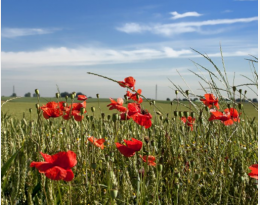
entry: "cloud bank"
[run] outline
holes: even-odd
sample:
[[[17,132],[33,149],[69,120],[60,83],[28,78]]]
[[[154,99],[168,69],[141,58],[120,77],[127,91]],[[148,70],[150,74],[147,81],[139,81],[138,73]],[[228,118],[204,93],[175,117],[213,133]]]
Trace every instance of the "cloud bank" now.
[[[7,38],[14,38],[24,36],[36,35],[49,34],[54,32],[60,29],[52,29],[34,28],[3,28],[1,33],[2,37]]]
[[[188,17],[198,17],[202,15],[203,14],[200,14],[196,12],[188,12],[181,14],[177,13],[179,12],[174,11],[174,12],[169,13],[174,16],[170,18],[174,20],[176,19]]]

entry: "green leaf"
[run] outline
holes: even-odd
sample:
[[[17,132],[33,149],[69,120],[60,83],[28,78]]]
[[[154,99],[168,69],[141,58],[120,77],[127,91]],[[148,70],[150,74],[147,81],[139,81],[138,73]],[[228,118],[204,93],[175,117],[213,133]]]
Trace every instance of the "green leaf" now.
[[[33,191],[32,196],[33,198],[41,189],[41,183],[40,182],[34,187]]]
[[[16,153],[13,154],[9,159],[1,168],[1,178],[2,180],[5,175],[7,171],[10,167],[12,164],[12,163],[18,154],[21,149],[21,148],[17,150]]]

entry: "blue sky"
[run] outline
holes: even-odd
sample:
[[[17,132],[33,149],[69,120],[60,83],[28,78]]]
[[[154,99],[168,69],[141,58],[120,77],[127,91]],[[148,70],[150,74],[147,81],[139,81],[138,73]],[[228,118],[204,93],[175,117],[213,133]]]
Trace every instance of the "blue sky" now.
[[[190,49],[192,48],[209,55],[221,70],[222,64],[220,56],[220,42],[223,50],[226,69],[231,83],[235,72],[235,85],[248,82],[242,75],[251,76],[250,65],[244,58],[249,58],[248,54],[258,56],[258,2],[253,0],[230,0],[210,1],[206,0],[160,1],[156,0],[142,1],[133,0],[129,1],[116,0],[104,1],[93,1],[79,0],[75,1],[61,0],[32,1],[2,0],[1,42],[2,46],[1,94],[7,96],[12,95],[12,89],[14,84],[17,95],[22,96],[28,92],[33,93],[35,88],[39,89],[42,96],[54,96],[57,91],[56,86],[57,84],[62,92],[82,92],[89,96],[95,96],[98,92],[102,98],[115,97],[121,97],[126,91],[114,83],[86,73],[93,72],[118,80],[122,80],[128,76],[133,76],[137,81],[136,88],[141,88],[145,97],[155,98],[155,85],[158,84],[158,99],[174,98],[174,94],[169,78],[175,83],[182,86],[184,90],[192,89],[194,93],[201,94],[198,78],[188,70],[198,71],[192,61],[198,62],[214,72],[213,67],[203,58]],[[187,87],[175,70],[179,71],[190,87]],[[256,97],[253,93],[249,91],[249,97]],[[206,73],[200,71],[200,75]]]

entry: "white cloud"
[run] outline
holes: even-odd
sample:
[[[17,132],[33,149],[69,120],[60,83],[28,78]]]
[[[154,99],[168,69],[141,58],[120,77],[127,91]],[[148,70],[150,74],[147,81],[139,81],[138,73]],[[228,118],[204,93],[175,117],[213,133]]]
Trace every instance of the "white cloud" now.
[[[92,65],[107,64],[128,63],[147,60],[166,58],[176,58],[186,54],[192,53],[191,50],[175,50],[171,48],[164,47],[155,49],[147,48],[136,49],[128,50],[120,50],[104,48],[91,48],[87,47],[73,48],[60,47],[58,48],[48,48],[48,49],[30,52],[6,52],[2,51],[1,55],[2,59],[2,69],[13,68],[25,68],[49,66],[73,66]]]
[[[230,10],[227,10],[229,9],[225,10],[224,9],[223,13],[230,13],[234,11]]]
[[[149,25],[134,23],[127,23],[121,27],[115,28],[118,30],[127,33],[141,33],[146,31],[157,34],[165,36],[170,36],[183,33],[196,32],[203,33],[203,30],[201,30],[201,27],[206,26],[223,25],[227,24],[242,23],[246,23],[259,20],[258,19],[258,17],[250,17],[252,18],[248,18],[226,19],[219,19],[202,21],[192,22],[185,22],[166,24],[149,24]]]
[[[196,12],[188,12],[181,14],[177,13],[179,12],[174,11],[174,12],[169,13],[174,16],[170,18],[172,19],[176,19],[188,17],[197,17],[203,15]]]
[[[13,38],[21,36],[38,35],[47,34],[52,33],[60,29],[52,29],[34,28],[3,28],[1,33],[2,37],[7,38]]]

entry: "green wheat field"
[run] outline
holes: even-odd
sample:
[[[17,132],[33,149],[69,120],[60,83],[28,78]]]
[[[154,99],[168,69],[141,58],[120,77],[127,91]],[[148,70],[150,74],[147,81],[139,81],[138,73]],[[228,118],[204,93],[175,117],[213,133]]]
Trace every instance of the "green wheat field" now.
[[[239,120],[235,120],[232,125],[227,126],[219,120],[208,121],[212,114],[209,108],[201,102],[183,101],[150,101],[139,95],[144,99],[141,105],[142,115],[151,114],[151,127],[147,128],[132,119],[126,120],[120,120],[120,112],[115,109],[109,110],[107,105],[111,103],[109,99],[93,98],[86,100],[86,113],[80,108],[82,120],[77,122],[74,118],[67,120],[60,117],[45,119],[43,115],[44,109],[39,108],[51,101],[59,102],[67,99],[63,98],[45,98],[40,97],[30,98],[25,97],[14,99],[2,97],[1,136],[1,196],[2,204],[45,204],[49,205],[60,204],[117,204],[121,205],[176,204],[183,205],[187,204],[196,205],[247,204],[254,205],[258,203],[258,191],[257,180],[250,177],[250,166],[258,163],[258,103],[243,102],[246,96],[239,86],[231,86],[226,82],[225,92],[231,101],[222,100],[218,87],[218,79],[226,80],[225,73],[216,68],[218,73],[217,79],[208,69],[213,81],[204,86],[211,88],[210,92],[219,98],[219,105],[222,112],[228,108],[236,109],[239,114]],[[50,155],[70,151],[75,152],[77,164],[70,167],[74,175],[73,180],[53,180],[47,174],[41,173],[34,167],[30,166],[32,162],[45,162],[40,152]],[[127,157],[118,150],[116,143],[124,144],[124,140],[130,140],[133,138],[142,142],[142,148],[134,153],[132,157]],[[173,85],[177,98],[184,96],[189,100],[189,92],[182,89],[177,85]],[[104,139],[104,150],[87,140],[91,136],[97,139]],[[142,160],[141,156],[154,156],[156,166]],[[67,105],[80,102],[72,95],[67,100]],[[193,124],[185,123],[180,119],[191,117],[196,119]],[[123,106],[129,110],[128,104],[135,103],[131,100],[124,100]],[[118,81],[94,73],[95,77],[103,77],[105,81]],[[241,97],[241,103],[232,100],[235,95]],[[257,76],[251,84],[257,87]],[[130,88],[121,88],[129,91],[136,93]],[[55,91],[49,95],[55,96]],[[213,64],[211,60],[204,56],[208,60]]]

